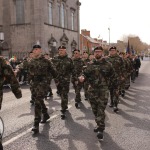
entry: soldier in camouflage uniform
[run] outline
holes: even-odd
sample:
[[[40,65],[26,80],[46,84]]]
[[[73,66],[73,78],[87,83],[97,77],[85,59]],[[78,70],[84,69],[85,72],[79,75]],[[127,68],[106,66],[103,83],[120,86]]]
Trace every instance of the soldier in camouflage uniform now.
[[[120,89],[119,93],[123,98],[125,95],[125,84],[128,74],[128,64],[125,58],[124,59],[125,53],[124,52],[120,52],[119,55],[121,58],[122,58],[125,70],[124,71],[124,76],[125,80],[122,81],[120,85]]]
[[[55,56],[52,60],[53,63],[58,73],[58,77],[59,79],[58,84],[56,81],[57,88],[59,92],[61,99],[61,118],[64,119],[65,119],[65,113],[68,108],[68,98],[69,88],[71,76],[73,74],[74,68],[73,62],[71,58],[69,58],[67,54],[66,47],[64,46],[60,46],[58,49],[58,56]]]
[[[124,79],[124,74],[125,70],[123,61],[121,57],[117,54],[117,50],[115,46],[114,46],[110,48],[109,51],[110,55],[107,57],[107,61],[109,61],[112,65],[115,71],[115,73],[117,76],[117,84],[115,85],[112,83],[110,87],[110,97],[111,101],[109,106],[114,108],[114,112],[118,112],[119,95],[119,91],[120,87],[119,87],[121,83],[122,83],[125,78]]]
[[[83,52],[82,59],[84,62],[84,66],[86,66],[82,69],[84,69],[90,61],[90,59],[88,57],[88,53],[87,52]],[[88,83],[86,80],[83,84],[84,92],[85,100],[88,100]]]
[[[0,56],[0,110],[2,105],[3,89],[3,84],[5,80],[10,84],[12,91],[17,99],[22,97],[22,92],[21,94],[20,86],[17,79],[16,78],[11,66],[5,63],[7,62],[3,59],[4,58]]]
[[[47,99],[47,97],[52,97],[53,95],[51,86],[51,82],[53,78],[51,72],[48,77],[49,86],[48,87],[48,92],[45,98]],[[44,57],[50,61],[51,63],[51,59],[47,53],[43,55],[45,56]]]
[[[32,88],[32,82],[29,82],[32,80],[29,78],[29,74],[28,77],[28,82],[30,86],[31,95],[31,99],[30,102],[33,106],[34,105],[35,99],[35,94],[33,89]],[[32,51],[30,51],[29,56],[27,60],[28,60],[28,68],[31,61],[34,57],[34,55]]]
[[[28,84],[27,80],[28,76],[28,63],[29,65],[27,58],[28,57],[24,58],[23,63],[23,68],[22,72],[23,78],[23,82],[24,84]]]
[[[72,80],[71,78],[73,85],[73,86],[75,90],[76,95],[75,100],[75,107],[78,108],[80,107],[79,103],[81,102],[81,96],[80,92],[83,86],[83,83],[79,82],[78,83],[78,78],[81,74],[83,69],[84,63],[80,56],[80,50],[76,49],[73,51],[74,58],[73,56],[74,71],[75,75],[76,76],[72,76]]]
[[[131,62],[129,58],[129,54],[128,53],[124,55],[124,59],[126,63],[127,70],[126,74],[127,74],[125,81],[125,89],[129,89],[130,85],[130,80],[131,76],[132,66]]]
[[[23,70],[26,69],[27,70],[28,82],[30,84],[31,98],[30,102],[33,106],[35,99],[34,93],[32,87],[32,82],[29,81],[32,79],[29,78],[28,73],[29,65],[31,61],[34,57],[34,55],[32,51],[32,49],[29,53],[29,57],[27,58],[27,62],[26,60],[24,64],[24,60],[21,64],[17,65],[15,72],[17,73],[17,74]]]
[[[134,83],[135,82],[136,74],[136,66],[135,55],[133,54],[130,55],[130,60],[132,65],[131,78],[131,82]]]
[[[49,115],[43,99],[44,99],[46,94],[47,94],[47,89],[49,84],[47,78],[49,74],[50,71],[54,78],[55,76],[56,78],[57,74],[52,65],[51,62],[44,58],[44,57],[42,54],[41,46],[39,45],[34,45],[32,50],[34,55],[34,58],[30,61],[29,68],[29,74],[30,82],[32,82],[32,88],[33,92],[35,95],[35,112],[34,125],[32,129],[32,130],[34,133],[38,133],[39,131],[39,123],[46,123],[46,122],[50,117]],[[42,121],[41,119],[42,117]],[[44,116],[41,116],[42,115]]]
[[[93,112],[95,116],[95,120],[97,124],[97,126],[94,130],[94,132],[97,132],[97,136],[99,140],[102,140],[103,138],[103,132],[105,129],[105,110],[108,100],[109,95],[109,91],[108,87],[111,79],[111,81],[115,81],[115,73],[112,67],[111,63],[107,62],[105,58],[103,57],[102,56],[103,52],[103,48],[100,46],[101,47],[96,47],[94,50],[94,57],[95,57],[92,62],[88,64],[87,68],[83,71],[83,75],[79,77],[80,82],[83,82],[84,80],[88,80],[89,85],[88,89],[89,95],[89,101],[91,105],[92,109]]]
[[[4,60],[2,56],[0,56],[0,111],[2,106],[3,92],[3,87],[4,81],[5,81],[10,84],[11,88],[12,91],[17,99],[21,98],[22,96],[22,94],[18,80],[16,78],[11,66],[7,64],[5,60]],[[2,150],[3,148],[1,141],[1,138],[0,140],[0,149]]]

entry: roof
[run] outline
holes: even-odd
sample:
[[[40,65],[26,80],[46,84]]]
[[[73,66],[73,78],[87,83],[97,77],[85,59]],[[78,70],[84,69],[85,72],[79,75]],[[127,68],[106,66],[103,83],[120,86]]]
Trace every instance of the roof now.
[[[99,44],[100,42],[101,41],[97,41],[92,38],[88,36],[86,36],[82,34],[81,33],[82,36],[86,38],[86,39],[92,43]]]

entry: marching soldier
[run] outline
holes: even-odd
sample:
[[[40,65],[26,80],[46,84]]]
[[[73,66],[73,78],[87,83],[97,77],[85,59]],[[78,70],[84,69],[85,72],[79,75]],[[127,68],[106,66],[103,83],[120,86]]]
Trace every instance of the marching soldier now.
[[[53,75],[54,79],[57,75],[56,72],[53,67],[50,61],[44,58],[44,57],[42,54],[42,50],[40,45],[34,45],[32,51],[34,55],[34,58],[30,61],[29,68],[29,74],[30,82],[32,82],[32,90],[34,94],[35,102],[34,100],[35,106],[34,110],[35,112],[34,124],[32,130],[34,133],[38,133],[39,131],[39,123],[46,123],[46,122],[50,117],[48,113],[48,111],[44,102],[45,95],[47,94],[47,89],[49,84],[47,79],[49,74],[49,72]]]
[[[7,62],[2,58],[4,57],[0,56],[0,110],[2,106],[3,90],[3,84],[6,79],[7,83],[9,83],[11,87],[11,89],[17,99],[21,98],[22,96],[22,94],[18,80],[16,78],[11,66],[5,63]]]
[[[78,108],[80,107],[79,103],[81,102],[81,96],[80,92],[83,86],[83,83],[79,82],[78,83],[78,78],[81,74],[83,69],[84,63],[80,56],[80,50],[76,49],[73,51],[73,57],[74,55],[73,59],[74,69],[75,76],[72,76],[72,80],[71,78],[73,85],[73,86],[75,90],[76,95],[75,100],[75,107]]]
[[[108,100],[109,95],[109,91],[108,89],[110,82],[110,78],[112,82],[115,81],[115,73],[112,67],[111,63],[107,62],[105,58],[101,56],[103,55],[103,49],[100,45],[100,47],[96,47],[94,50],[94,58],[91,63],[90,62],[85,70],[84,68],[83,75],[79,77],[79,81],[82,82],[88,80],[89,85],[88,89],[89,97],[89,101],[91,105],[92,109],[93,112],[95,116],[95,120],[97,125],[94,130],[94,132],[97,132],[97,136],[99,140],[103,140],[103,132],[105,129],[105,110]]]
[[[87,52],[83,52],[82,59],[84,61],[84,65],[85,67],[83,69],[85,68],[90,61],[91,60],[87,57],[89,57]],[[86,81],[85,80],[83,84],[84,92],[85,100],[88,100],[88,82]]]
[[[7,64],[5,60],[4,60],[2,56],[0,56],[0,111],[2,107],[3,91],[3,87],[4,81],[5,81],[10,84],[11,88],[12,91],[16,98],[18,99],[22,97],[22,94],[18,80],[16,78],[11,66]],[[3,148],[2,144],[2,140],[1,138],[3,137],[0,137],[0,149],[2,150]]]
[[[54,57],[52,60],[53,63],[56,70],[57,70],[58,74],[58,83],[56,82],[58,92],[59,92],[61,99],[61,119],[65,119],[65,113],[68,108],[68,98],[69,88],[71,76],[73,74],[74,68],[73,62],[71,58],[69,57],[68,57],[66,48],[65,46],[61,46],[59,47],[58,48],[58,56]]]
[[[124,64],[122,58],[117,54],[117,50],[115,46],[114,46],[110,48],[109,51],[110,55],[107,57],[107,61],[109,61],[112,65],[115,71],[115,73],[117,76],[117,82],[116,80],[117,84],[115,85],[111,84],[110,89],[110,97],[111,101],[109,106],[114,108],[114,112],[118,112],[119,95],[120,83],[122,83],[125,78],[124,77],[124,73],[125,69],[124,68]]]
[[[52,97],[53,95],[51,86],[51,82],[53,78],[51,72],[48,77],[49,86],[48,87],[48,92],[46,96],[46,100],[47,98],[48,97]],[[45,56],[44,57],[50,61],[51,63],[51,59],[47,53],[43,55]]]

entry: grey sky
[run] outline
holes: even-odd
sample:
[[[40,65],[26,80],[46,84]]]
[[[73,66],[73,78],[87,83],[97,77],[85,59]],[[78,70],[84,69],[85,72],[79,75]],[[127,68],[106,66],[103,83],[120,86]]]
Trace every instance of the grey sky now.
[[[150,16],[149,18],[150,11],[149,0],[91,0],[80,0],[81,4],[80,11],[80,28],[82,29],[86,29],[91,31],[91,37],[96,38],[100,35],[100,39],[101,38],[108,41],[109,38],[108,27],[110,27],[110,40],[111,42],[115,42],[118,40],[122,39],[122,36],[132,34],[130,35],[135,35],[139,36],[142,41],[147,43],[150,44]]]

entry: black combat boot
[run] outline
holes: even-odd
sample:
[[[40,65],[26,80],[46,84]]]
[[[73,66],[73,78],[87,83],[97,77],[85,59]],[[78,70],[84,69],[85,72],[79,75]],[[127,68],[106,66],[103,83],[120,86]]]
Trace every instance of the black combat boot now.
[[[110,100],[109,107],[113,107],[114,106],[113,97],[112,95],[110,98]]]
[[[125,95],[125,90],[122,90],[121,96],[124,97]]]
[[[31,131],[33,131],[35,135],[36,134],[39,133],[39,123],[34,123],[34,126],[33,126]]]
[[[66,117],[65,112],[66,114],[66,110],[61,110],[61,118],[63,121]]]
[[[31,105],[34,105],[34,100],[31,99],[30,101]]]
[[[47,97],[52,97],[53,95],[53,93],[52,92],[48,92]]]
[[[103,141],[104,136],[103,135],[103,130],[99,129],[97,133],[97,137],[99,141]]]
[[[119,110],[117,106],[117,104],[115,104],[113,108],[114,112],[118,112]]]
[[[112,100],[109,104],[109,107],[113,107],[114,105]]]
[[[50,117],[48,113],[44,113],[46,114],[43,114],[43,120],[42,118],[41,123],[46,123],[47,121]]]
[[[99,127],[97,126],[96,126],[93,131],[96,132],[100,131],[99,130]]]
[[[60,93],[57,89],[56,94],[57,92],[57,96],[60,96]]]
[[[75,102],[75,106],[76,108],[80,108],[80,106],[79,102]]]

